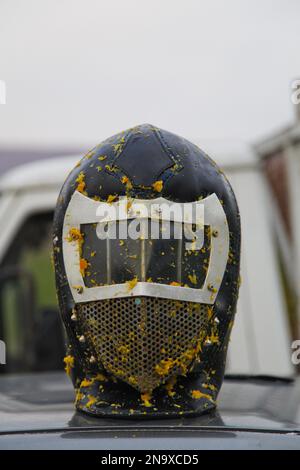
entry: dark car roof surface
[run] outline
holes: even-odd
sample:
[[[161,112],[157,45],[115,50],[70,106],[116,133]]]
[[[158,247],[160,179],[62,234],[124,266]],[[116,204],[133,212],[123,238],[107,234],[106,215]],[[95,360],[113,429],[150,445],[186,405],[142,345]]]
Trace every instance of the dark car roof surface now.
[[[225,379],[219,398],[217,412],[196,418],[187,418],[160,420],[135,420],[92,418],[75,412],[73,405],[74,393],[71,384],[65,374],[57,372],[10,376],[0,376],[0,449],[54,448],[59,449],[77,448],[82,449],[127,449],[131,448],[152,449],[267,448],[300,448],[300,384],[298,380],[291,381],[268,378],[235,378]]]

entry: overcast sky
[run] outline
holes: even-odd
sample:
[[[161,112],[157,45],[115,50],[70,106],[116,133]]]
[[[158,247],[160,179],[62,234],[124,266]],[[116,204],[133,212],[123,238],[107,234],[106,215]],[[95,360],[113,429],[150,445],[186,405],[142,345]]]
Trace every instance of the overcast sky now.
[[[7,105],[0,105],[0,144],[24,145],[63,145],[86,144],[91,147],[102,139],[118,131],[139,123],[148,122],[188,137],[203,139],[229,139],[253,141],[275,129],[283,127],[293,120],[293,109],[290,99],[290,81],[300,76],[300,0],[20,0],[0,0],[0,79],[5,80],[7,87]]]

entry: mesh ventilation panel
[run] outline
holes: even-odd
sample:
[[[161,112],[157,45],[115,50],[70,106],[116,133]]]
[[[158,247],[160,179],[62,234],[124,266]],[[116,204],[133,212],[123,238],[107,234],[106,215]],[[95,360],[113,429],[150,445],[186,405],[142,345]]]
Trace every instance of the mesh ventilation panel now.
[[[172,377],[181,374],[185,374],[191,367],[195,360],[199,360],[202,344],[206,336],[210,313],[208,306],[195,303],[147,297],[128,297],[78,304],[77,313],[80,330],[85,336],[89,353],[95,356],[98,363],[102,364],[105,369],[116,377],[128,383],[142,392],[149,392]]]

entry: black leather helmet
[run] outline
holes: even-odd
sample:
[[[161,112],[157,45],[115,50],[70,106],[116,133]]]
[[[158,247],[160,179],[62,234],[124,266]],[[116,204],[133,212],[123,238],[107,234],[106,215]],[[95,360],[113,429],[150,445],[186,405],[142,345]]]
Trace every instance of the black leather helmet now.
[[[166,417],[201,414],[214,408],[223,378],[228,342],[234,318],[239,288],[240,240],[240,220],[235,196],[224,174],[206,154],[187,140],[146,123],[124,131],[104,141],[87,154],[70,173],[59,195],[54,222],[54,254],[57,290],[61,313],[69,341],[65,362],[67,372],[71,375],[76,393],[76,409],[95,416]]]

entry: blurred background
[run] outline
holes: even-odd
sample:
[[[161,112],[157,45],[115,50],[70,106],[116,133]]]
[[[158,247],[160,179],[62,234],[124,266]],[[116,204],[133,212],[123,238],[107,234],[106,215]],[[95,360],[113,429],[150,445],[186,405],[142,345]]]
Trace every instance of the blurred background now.
[[[62,327],[58,316],[53,273],[50,257],[52,238],[51,228],[53,212],[59,190],[67,174],[81,157],[104,138],[137,124],[148,122],[190,139],[210,154],[224,169],[234,187],[241,210],[243,237],[242,262],[242,284],[237,318],[230,347],[227,373],[289,376],[296,371],[291,359],[292,341],[299,338],[300,296],[300,115],[298,104],[292,102],[293,84],[300,78],[299,33],[300,3],[296,0],[190,0],[186,1],[88,0],[0,0],[0,79],[6,83],[6,104],[0,104],[0,337],[6,344],[6,365],[0,365],[0,373],[61,369],[64,352]]]

